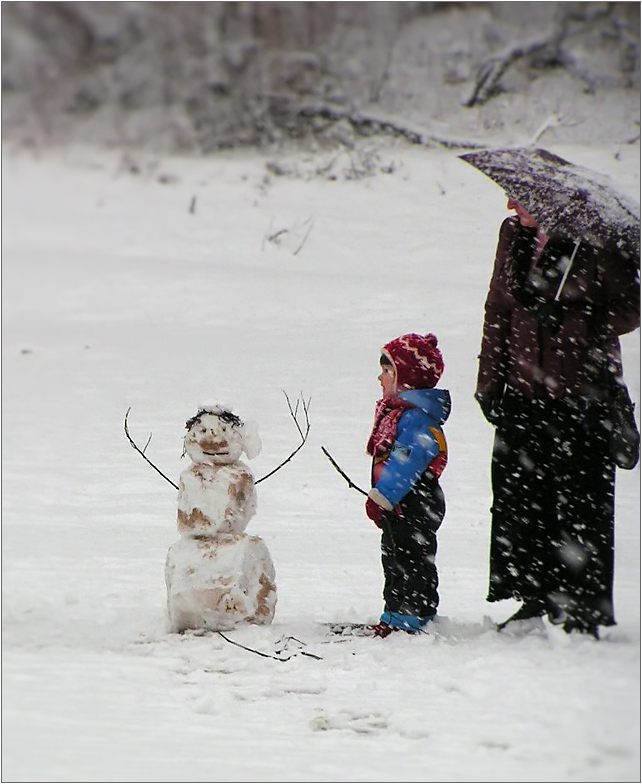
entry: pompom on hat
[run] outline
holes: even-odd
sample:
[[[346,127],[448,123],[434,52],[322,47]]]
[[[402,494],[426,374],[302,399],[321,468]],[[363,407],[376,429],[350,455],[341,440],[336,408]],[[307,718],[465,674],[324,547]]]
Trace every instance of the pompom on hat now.
[[[404,387],[410,389],[429,389],[435,387],[443,373],[444,369],[443,357],[438,347],[438,341],[436,335],[428,334],[424,336],[414,333],[410,333],[399,337],[385,344],[382,350],[384,356],[388,357],[395,369],[398,388]]]

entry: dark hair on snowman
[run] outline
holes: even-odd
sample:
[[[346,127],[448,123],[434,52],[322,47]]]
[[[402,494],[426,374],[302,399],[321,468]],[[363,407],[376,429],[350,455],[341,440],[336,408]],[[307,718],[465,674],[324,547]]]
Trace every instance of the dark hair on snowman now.
[[[193,425],[201,421],[201,419],[204,415],[208,414],[216,416],[225,422],[235,427],[239,427],[243,426],[242,419],[230,411],[218,409],[217,410],[201,409],[196,414],[186,421],[186,429],[190,430]]]

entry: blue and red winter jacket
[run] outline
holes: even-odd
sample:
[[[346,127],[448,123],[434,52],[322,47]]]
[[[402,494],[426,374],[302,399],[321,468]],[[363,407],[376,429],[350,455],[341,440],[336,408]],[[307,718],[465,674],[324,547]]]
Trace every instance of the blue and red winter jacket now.
[[[409,390],[399,394],[399,398],[414,406],[403,412],[399,420],[393,445],[388,455],[376,458],[373,463],[373,487],[393,506],[399,503],[413,488],[424,473],[429,469],[438,479],[444,469],[447,459],[447,447],[442,427],[451,412],[451,399],[448,391],[440,389],[425,389],[421,390]]]

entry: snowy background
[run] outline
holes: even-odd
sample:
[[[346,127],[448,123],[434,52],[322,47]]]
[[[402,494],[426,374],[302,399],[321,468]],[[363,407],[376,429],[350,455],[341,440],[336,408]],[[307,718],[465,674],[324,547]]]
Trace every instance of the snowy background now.
[[[484,615],[500,621],[515,608],[484,603],[489,525],[489,462],[492,433],[472,400],[485,292],[504,202],[501,191],[450,152],[387,148],[382,154],[395,172],[355,181],[269,177],[262,157],[230,155],[199,161],[172,159],[147,176],[124,174],[114,156],[74,152],[38,159],[7,155],[3,169],[4,274],[3,397],[4,779],[24,781],[634,781],[637,776],[639,728],[639,470],[618,475],[616,603],[618,623],[600,643],[548,633],[514,639],[486,627]],[[295,635],[323,660],[299,656],[284,663],[258,657],[218,639],[169,636],[165,633],[163,567],[166,550],[175,539],[176,492],[129,448],[121,423],[129,405],[131,434],[142,444],[153,430],[148,455],[175,480],[180,472],[183,424],[203,398],[221,398],[259,422],[265,449],[252,465],[258,477],[276,465],[298,443],[281,390],[311,397],[311,439],[293,462],[259,486],[259,511],[247,530],[265,538],[276,565],[279,601],[273,627],[238,631],[234,639],[268,652],[282,635]],[[319,621],[378,619],[381,584],[377,531],[364,516],[361,496],[347,487],[320,452],[324,444],[358,484],[368,484],[368,462],[364,449],[376,398],[379,348],[386,339],[408,330],[431,330],[440,336],[454,408],[447,430],[452,456],[443,481],[449,509],[440,533],[441,608],[448,621],[435,635],[325,644]],[[639,166],[636,150],[576,149],[555,151],[613,174],[634,194]],[[639,400],[639,339],[637,333],[624,339],[627,378]],[[297,227],[312,217],[315,223],[298,255]],[[278,229],[288,229],[281,247],[266,239]]]
[[[617,472],[616,625],[599,641],[568,636],[553,627],[520,637],[495,632],[492,624],[513,612],[516,603],[486,604],[492,430],[482,418],[473,397],[485,295],[505,199],[496,186],[446,149],[373,139],[334,149],[220,152],[209,157],[163,156],[138,149],[3,145],[3,780],[32,782],[361,781],[639,781],[640,529],[640,471]],[[123,416],[131,405],[130,430],[140,444],[153,432],[148,454],[174,481],[186,464],[180,459],[185,422],[204,398],[228,401],[240,415],[257,420],[265,447],[251,466],[258,477],[276,466],[299,442],[281,390],[311,398],[309,441],[294,461],[258,487],[259,507],[247,531],[265,538],[277,569],[278,605],[272,627],[237,629],[229,639],[288,661],[260,657],[220,638],[167,634],[163,572],[166,550],[176,539],[176,492],[131,450],[123,431]],[[449,509],[439,535],[440,619],[431,635],[329,642],[320,623],[347,620],[376,621],[382,606],[378,532],[363,513],[362,498],[336,474],[319,449],[324,444],[356,483],[367,486],[369,466],[365,448],[376,400],[379,346],[404,331],[434,331],[440,338],[454,408],[447,427],[451,458],[442,481]],[[595,143],[563,143],[553,134],[541,141],[554,152],[612,176],[621,188],[639,200],[639,144],[604,113],[594,115]],[[539,109],[520,126],[476,133],[488,144],[525,143],[543,119]],[[640,400],[640,345],[638,332],[623,338],[625,373],[636,402]]]
[[[353,144],[355,137],[387,131],[398,136],[484,143],[501,132],[522,135],[553,124],[546,141],[589,144],[640,140],[640,4],[634,2],[440,2],[9,2],[2,4],[3,135],[35,145],[69,140],[197,153],[242,145],[269,145],[297,138],[308,144]]]

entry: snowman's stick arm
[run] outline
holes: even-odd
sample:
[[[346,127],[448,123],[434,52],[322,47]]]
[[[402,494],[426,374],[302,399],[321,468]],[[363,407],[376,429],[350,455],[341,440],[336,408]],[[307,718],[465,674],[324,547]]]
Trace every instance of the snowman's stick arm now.
[[[141,457],[158,473],[177,490],[180,488],[170,479],[146,456],[145,451],[151,440],[151,434],[143,450],[141,450],[130,435],[128,427],[128,418],[131,408],[130,406],[126,413],[124,421],[124,430],[127,438],[130,444]]]
[[[285,391],[283,391],[288,407],[291,416],[304,443],[309,433],[310,427],[309,416],[308,412],[309,412],[310,399],[306,402],[302,395],[297,400],[294,410],[293,409],[289,397]],[[304,413],[306,428],[305,435],[303,432],[298,420],[299,403],[301,403]]]
[[[277,466],[267,474],[254,482],[258,484],[271,476],[279,470],[291,460],[297,454],[307,441],[311,425],[310,426],[309,413],[310,399],[306,402],[302,395],[297,401],[295,409],[293,409],[287,393],[283,392],[286,399],[290,415],[293,420],[301,438],[301,442],[291,454]],[[299,404],[300,402],[304,415],[305,425],[305,429],[302,428],[298,419]]]

